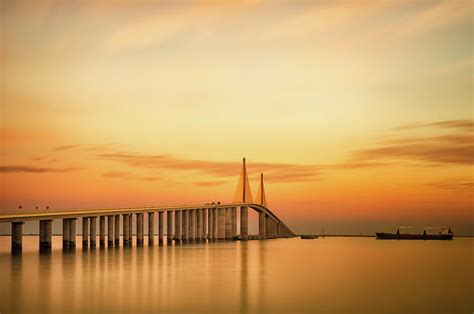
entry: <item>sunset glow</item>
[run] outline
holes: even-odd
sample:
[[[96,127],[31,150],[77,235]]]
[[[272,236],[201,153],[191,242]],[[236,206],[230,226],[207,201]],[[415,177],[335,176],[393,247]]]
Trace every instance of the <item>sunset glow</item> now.
[[[35,206],[52,209],[204,203],[214,201],[232,201],[241,169],[241,157],[246,157],[252,194],[257,194],[261,171],[264,175],[267,204],[296,232],[319,231],[323,226],[334,232],[374,232],[375,226],[449,224],[460,234],[474,234],[473,192],[474,132],[472,94],[472,3],[468,1],[363,1],[281,2],[249,1],[211,2],[95,1],[64,2],[44,1],[4,1],[1,5],[1,55],[0,62],[1,110],[1,212],[33,210]]]

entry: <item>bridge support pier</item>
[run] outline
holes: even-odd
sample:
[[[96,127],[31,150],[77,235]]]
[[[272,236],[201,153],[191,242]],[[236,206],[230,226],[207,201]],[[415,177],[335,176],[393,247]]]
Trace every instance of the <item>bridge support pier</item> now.
[[[130,221],[129,216],[131,215],[127,214],[124,214],[123,217],[123,245],[125,246],[129,244],[130,244],[129,239],[129,234],[130,230],[129,225]]]
[[[217,224],[218,226],[218,232],[217,236],[218,240],[225,240],[225,208],[218,208],[218,214],[217,212],[218,218],[217,216],[218,220]]]
[[[107,234],[108,236],[108,246],[111,247],[113,246],[114,242],[114,217],[113,215],[109,215],[107,216],[108,230]]]
[[[200,239],[205,240],[208,238],[207,230],[208,222],[207,213],[207,209],[202,209],[201,212],[202,226],[201,224],[202,229],[201,234],[202,238]]]
[[[174,237],[175,243],[180,243],[181,239],[181,231],[182,223],[181,219],[182,217],[182,213],[180,210],[176,210],[174,211],[175,215],[175,220]]]
[[[207,210],[207,235],[206,235],[208,240],[211,240],[212,238],[212,231],[213,227],[212,218],[212,209],[210,208],[208,209]]]
[[[231,210],[231,237],[233,238],[237,236],[237,209],[236,207],[232,207]]]
[[[137,234],[137,238],[136,243],[137,241],[137,246],[142,246],[143,244],[143,230],[144,232],[143,223],[143,214],[141,213],[137,213],[136,216],[136,224]]]
[[[100,216],[99,219],[99,240],[100,246],[105,246],[105,216]]]
[[[69,247],[75,247],[76,245],[76,218],[70,218],[69,221]]]
[[[48,251],[50,251],[52,247],[52,220],[45,220],[44,223],[44,235],[43,250]]]
[[[173,229],[172,231],[173,225],[173,212],[171,211],[167,211],[167,228],[166,232],[167,242],[169,244],[171,244],[173,239]]]
[[[159,244],[163,244],[164,242],[164,225],[163,220],[164,214],[161,210],[158,214],[158,230],[159,240]]]
[[[243,240],[247,240],[248,238],[248,207],[242,206],[244,207],[240,207],[240,227],[241,239]]]
[[[11,246],[12,252],[18,252],[22,250],[22,244],[23,226],[24,222],[12,222],[11,225],[11,231],[12,235],[11,240]]]
[[[271,238],[271,219],[269,215],[268,214],[264,214],[265,216],[265,238],[267,239]]]
[[[232,239],[232,221],[231,208],[225,208],[225,239],[228,240]]]
[[[149,212],[148,215],[148,244],[152,246],[154,243],[154,234],[155,236],[154,229],[154,212]]]
[[[189,241],[195,241],[196,222],[196,210],[194,209],[190,210],[189,211]]]
[[[130,214],[129,217],[129,231],[128,235],[129,239],[129,244],[133,245],[133,214]]]
[[[44,220],[40,220],[39,223],[39,245],[40,251],[43,248],[45,235],[45,227]]]
[[[197,241],[201,241],[202,239],[202,209],[196,209],[196,239]]]
[[[90,217],[90,245],[91,247],[95,247],[96,245],[96,223],[97,217]]]
[[[186,242],[188,241],[189,231],[189,214],[188,210],[183,210],[182,213],[182,242]]]
[[[212,229],[212,240],[217,240],[218,238],[218,210],[217,208],[213,208],[212,211],[213,228]]]
[[[114,225],[115,231],[114,238],[115,246],[120,246],[120,216],[118,213],[114,218],[115,220]]]
[[[265,239],[265,213],[262,211],[260,211],[259,214],[259,238],[261,239]]]
[[[277,238],[277,222],[274,220],[272,220],[272,238],[275,239]]]
[[[67,248],[69,245],[69,219],[64,218],[63,221],[63,236],[62,234],[63,242],[63,248]]]
[[[89,233],[89,218],[87,217],[83,217],[82,220],[82,244],[83,248],[87,248],[89,244],[89,239],[88,241]]]

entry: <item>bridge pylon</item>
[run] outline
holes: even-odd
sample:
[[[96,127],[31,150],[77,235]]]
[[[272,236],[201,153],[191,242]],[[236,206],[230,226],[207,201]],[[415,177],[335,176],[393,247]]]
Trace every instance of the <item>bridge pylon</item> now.
[[[246,161],[244,157],[243,159],[243,164],[238,183],[234,196],[234,202],[237,203],[252,203],[253,201],[248,178],[246,166]]]
[[[257,203],[266,207],[267,207],[267,203],[266,198],[264,186],[263,173],[261,173],[260,176],[260,183],[258,191],[256,198],[256,203]]]
[[[251,192],[247,173],[246,164],[245,158],[243,158],[243,164],[239,180],[234,197],[234,203],[252,203],[252,196]],[[242,206],[240,209],[240,230],[241,240],[248,240],[248,207]]]

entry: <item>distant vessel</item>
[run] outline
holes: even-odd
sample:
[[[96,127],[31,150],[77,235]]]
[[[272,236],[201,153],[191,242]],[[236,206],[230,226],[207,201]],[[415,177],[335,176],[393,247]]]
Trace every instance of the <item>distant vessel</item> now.
[[[380,232],[376,232],[376,238],[379,239],[404,240],[453,240],[453,233],[450,227],[445,228],[441,228],[441,231],[437,234],[427,234],[426,230],[429,229],[439,229],[432,227],[427,227],[423,232],[423,234],[419,234],[407,233],[404,234],[400,233],[400,229],[401,228],[397,229],[397,234]]]
[[[316,239],[319,237],[316,235],[301,235],[301,237],[300,235],[301,239]]]

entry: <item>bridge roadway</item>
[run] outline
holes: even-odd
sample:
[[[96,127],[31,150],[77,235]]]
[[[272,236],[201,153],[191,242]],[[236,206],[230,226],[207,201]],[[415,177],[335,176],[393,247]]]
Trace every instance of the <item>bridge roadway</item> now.
[[[87,209],[55,210],[0,214],[0,223],[12,223],[12,251],[17,252],[22,250],[22,226],[25,221],[39,221],[39,243],[40,251],[47,251],[51,249],[52,237],[52,220],[57,219],[63,219],[63,248],[75,247],[76,239],[76,219],[82,218],[82,236],[83,246],[96,246],[96,221],[99,216],[99,242],[101,246],[105,244],[107,235],[108,245],[120,246],[120,223],[122,219],[122,239],[123,245],[131,245],[133,240],[132,233],[133,214],[136,216],[136,245],[143,245],[144,214],[148,214],[148,237],[150,245],[154,243],[155,233],[155,213],[158,213],[158,233],[159,243],[163,243],[165,234],[167,243],[173,242],[178,243],[192,241],[215,240],[248,239],[248,208],[255,210],[259,215],[259,239],[290,237],[296,236],[270,209],[260,204],[252,203],[229,203],[225,204],[169,205],[123,208],[109,208]],[[237,210],[240,206],[240,235],[237,230]],[[166,213],[166,235],[164,225],[164,213]],[[107,219],[107,234],[106,231],[106,217]]]

